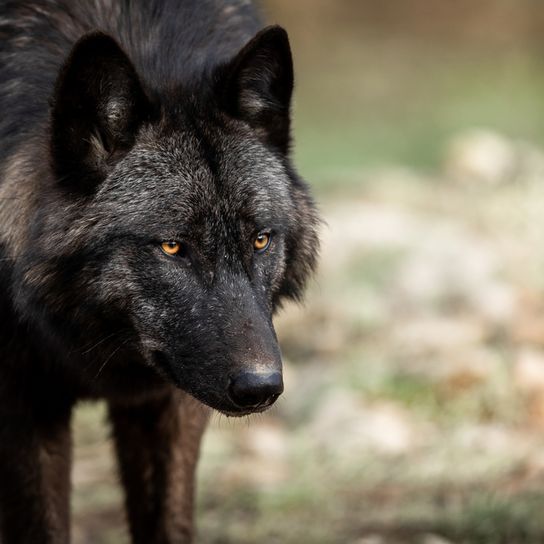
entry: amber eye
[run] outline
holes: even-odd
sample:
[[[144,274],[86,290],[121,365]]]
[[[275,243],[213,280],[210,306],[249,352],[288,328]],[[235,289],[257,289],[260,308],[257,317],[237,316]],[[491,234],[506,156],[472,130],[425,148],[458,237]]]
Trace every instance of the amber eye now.
[[[254,240],[254,250],[257,252],[261,252],[265,251],[268,247],[271,241],[271,237],[270,233],[263,232],[258,234]]]
[[[166,242],[162,242],[161,247],[164,252],[168,255],[172,256],[177,254],[181,251],[182,247],[180,243],[175,241],[164,241]]]

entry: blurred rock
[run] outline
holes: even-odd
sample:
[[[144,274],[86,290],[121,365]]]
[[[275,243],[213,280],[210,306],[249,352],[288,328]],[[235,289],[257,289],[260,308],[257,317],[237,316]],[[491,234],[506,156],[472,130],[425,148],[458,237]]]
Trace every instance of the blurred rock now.
[[[248,485],[253,488],[264,489],[272,489],[288,481],[291,475],[289,469],[288,463],[282,461],[238,455],[236,463],[230,463],[219,473],[217,477],[221,484],[228,488],[240,488]]]
[[[485,129],[472,129],[458,135],[452,139],[445,152],[444,169],[448,176],[458,181],[471,184],[496,185],[521,180],[526,181],[541,177],[544,172],[544,155],[541,150],[526,142],[514,141],[496,132]]]
[[[428,225],[427,233],[421,236],[400,269],[396,282],[395,293],[399,302],[406,305],[416,313],[439,307],[451,306],[458,309],[464,307],[480,315],[494,325],[502,325],[510,321],[517,299],[513,286],[500,279],[504,267],[494,247],[486,240],[481,239],[474,234],[457,225],[437,221]]]
[[[238,445],[232,456],[236,461],[224,465],[219,475],[222,484],[228,487],[237,488],[248,485],[255,488],[268,489],[273,488],[287,481],[290,475],[288,456],[288,439],[285,429],[278,423],[268,419],[264,422],[258,423],[254,421],[246,428],[238,432],[236,437]]]
[[[381,248],[385,246],[404,246],[418,234],[420,228],[419,219],[405,210],[396,207],[391,204],[386,205],[378,202],[369,202],[361,199],[348,205],[344,203],[330,211],[327,217],[328,231],[330,238],[325,240],[326,245],[330,239],[331,249],[339,254],[345,251],[349,256],[355,246],[367,248]]]
[[[335,389],[327,394],[314,414],[309,429],[313,441],[321,448],[336,456],[356,460],[359,454],[371,452],[387,455],[396,455],[405,453],[419,445],[422,436],[426,436],[414,421],[410,419],[409,412],[390,402],[383,401],[367,403],[358,395],[348,390]]]
[[[514,340],[520,343],[527,343],[536,346],[544,346],[544,317],[519,316],[521,317],[515,324],[512,331],[512,336]]]
[[[530,424],[540,429],[544,429],[544,355],[539,351],[529,348],[524,348],[519,354],[515,362],[513,372],[514,384],[524,397],[527,418]]]
[[[539,392],[544,394],[544,354],[540,351],[529,348],[525,348],[520,351],[515,361],[513,372],[514,384],[519,390],[525,393],[532,393]]]
[[[368,535],[366,536],[358,539],[352,542],[352,544],[386,544],[385,538],[380,535]]]
[[[536,307],[531,304],[524,303],[518,310],[516,317],[513,321],[512,328],[512,335],[514,340],[521,344],[529,344],[535,346],[540,346],[544,347],[544,309],[540,305]],[[539,297],[543,296],[539,294]]]
[[[444,166],[446,174],[456,180],[468,183],[481,183],[493,185],[511,181],[516,172],[518,159],[515,147],[511,141],[500,134],[487,130],[474,129],[460,134],[451,140],[446,151]]]
[[[521,433],[501,423],[482,423],[466,424],[461,425],[452,431],[450,436],[453,447],[474,453],[478,452],[481,455],[488,456],[490,462],[493,457],[496,461],[499,457],[497,451],[505,458],[521,458],[529,452],[532,445],[531,437]]]
[[[285,460],[288,452],[288,440],[286,430],[277,422],[268,421],[263,423],[253,424],[245,430],[242,436],[242,440],[247,451],[256,456],[266,459]]]
[[[498,356],[490,350],[480,347],[476,347],[471,349],[459,350],[449,355],[445,364],[441,365],[438,371],[441,382],[449,392],[465,392],[473,387],[483,385],[491,382],[500,375],[502,367],[502,363]]]
[[[490,325],[497,326],[510,325],[516,306],[516,292],[512,285],[494,278],[489,278],[487,284],[478,286],[478,289],[473,289],[470,293],[470,301],[473,307],[481,316],[489,321]]]
[[[480,320],[465,317],[457,318],[451,318],[435,315],[413,319],[409,321],[400,323],[393,332],[392,339],[398,351],[406,354],[423,355],[457,350],[462,347],[477,345],[482,342],[486,334],[485,324]]]
[[[428,534],[423,536],[422,540],[422,544],[453,544],[452,541],[446,539],[440,536],[433,534]]]

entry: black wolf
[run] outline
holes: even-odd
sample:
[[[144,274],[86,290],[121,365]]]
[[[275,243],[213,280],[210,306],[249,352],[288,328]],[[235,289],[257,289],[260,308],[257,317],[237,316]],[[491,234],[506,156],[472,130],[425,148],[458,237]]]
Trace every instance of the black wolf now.
[[[78,398],[104,398],[108,402],[133,541],[141,544],[190,542],[193,475],[207,412],[204,404],[231,416],[266,410],[282,392],[281,361],[271,317],[284,298],[298,298],[316,262],[318,218],[306,185],[295,172],[290,156],[290,105],[293,83],[292,61],[286,32],[279,27],[262,28],[255,8],[246,0],[0,0],[0,540],[5,544],[69,542],[70,413]]]

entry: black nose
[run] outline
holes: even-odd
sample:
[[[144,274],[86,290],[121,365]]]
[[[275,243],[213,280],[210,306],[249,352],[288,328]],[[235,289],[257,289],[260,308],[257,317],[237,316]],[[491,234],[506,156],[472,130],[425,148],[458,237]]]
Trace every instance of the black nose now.
[[[282,374],[279,372],[266,373],[252,372],[243,372],[234,377],[229,387],[229,395],[232,401],[241,408],[255,408],[272,404],[279,396],[283,391],[283,385]]]

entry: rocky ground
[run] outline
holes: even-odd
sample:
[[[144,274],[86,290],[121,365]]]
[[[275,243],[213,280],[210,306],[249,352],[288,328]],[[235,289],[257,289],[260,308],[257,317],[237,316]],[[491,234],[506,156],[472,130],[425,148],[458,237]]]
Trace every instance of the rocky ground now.
[[[200,543],[335,543],[361,544],[544,543],[544,255],[544,157],[537,148],[487,132],[475,131],[456,137],[446,151],[442,172],[432,177],[401,168],[348,174],[360,177],[360,184],[349,179],[350,194],[330,191],[320,199],[325,220],[321,269],[303,308],[289,307],[278,317],[277,326],[285,358],[286,393],[268,414],[239,422],[216,416],[205,440],[199,475],[198,526]],[[74,482],[75,542],[99,544],[127,542],[109,441],[103,421],[103,407],[88,405],[78,410]]]

